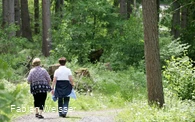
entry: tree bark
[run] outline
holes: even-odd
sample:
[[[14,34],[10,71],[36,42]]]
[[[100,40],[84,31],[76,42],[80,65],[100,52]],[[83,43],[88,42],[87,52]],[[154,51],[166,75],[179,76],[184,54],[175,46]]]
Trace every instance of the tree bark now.
[[[40,33],[40,29],[39,18],[39,0],[34,0],[34,23],[35,21],[34,26],[34,32],[35,34],[39,34]]]
[[[120,14],[122,18],[126,19],[127,17],[127,7],[126,0],[120,0]]]
[[[22,32],[21,29],[21,23],[20,18],[21,20],[21,16],[20,12],[21,14],[20,7],[20,0],[15,0],[15,24],[19,27],[17,31],[16,32],[16,36],[19,37],[20,37]]]
[[[130,17],[133,11],[134,0],[127,0],[127,18],[131,18]]]
[[[158,13],[157,17],[158,15],[157,21],[159,22],[160,17],[159,19],[160,7],[160,0],[156,0],[157,4],[157,15]]]
[[[3,16],[3,20],[2,25],[3,28],[12,24],[14,24],[15,20],[14,4],[14,0],[3,0],[2,2],[3,8],[3,12],[2,10],[3,14],[2,12]],[[9,32],[9,37],[15,36],[15,32],[11,31],[13,32]]]
[[[47,57],[48,55],[49,57],[49,52],[51,48],[51,29],[50,31],[51,27],[50,12],[50,0],[42,0],[42,17],[43,33],[42,47],[42,51],[43,55]]]
[[[144,0],[142,1],[143,11],[143,15],[144,33],[144,42],[145,54],[146,70],[147,84],[148,96],[148,100],[149,104],[155,104],[160,106],[158,107],[162,107],[164,103],[164,98],[162,82],[161,70],[160,61],[159,45],[159,41],[158,34],[159,34],[158,29],[158,19],[157,6],[157,1],[155,0]]]
[[[2,13],[3,15],[3,21],[2,25],[3,27],[7,25],[13,24],[15,20],[14,17],[15,13],[14,12],[14,0],[4,0],[2,1],[3,9]]]
[[[176,40],[180,35],[180,5],[178,1],[175,1],[173,4],[173,9],[174,13],[173,11],[172,24],[171,33]]]
[[[62,11],[63,3],[64,5],[64,0],[55,0],[55,15],[56,13],[59,17],[63,17]]]
[[[26,38],[30,41],[32,41],[32,33],[30,25],[30,20],[28,6],[28,1],[26,0],[21,0],[21,13],[22,27],[22,36]]]

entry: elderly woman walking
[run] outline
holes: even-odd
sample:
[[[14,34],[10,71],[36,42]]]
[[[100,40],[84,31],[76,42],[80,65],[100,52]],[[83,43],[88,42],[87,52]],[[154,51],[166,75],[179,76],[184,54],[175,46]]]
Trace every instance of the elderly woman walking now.
[[[51,81],[50,77],[48,73],[45,69],[40,66],[41,62],[42,61],[38,58],[35,58],[32,63],[33,67],[30,71],[30,72],[27,78],[29,85],[30,83],[30,90],[32,95],[33,93],[34,101],[35,112],[35,117],[40,118],[38,119],[43,119],[44,117],[42,116],[42,112],[44,108],[45,104],[45,101],[47,96],[47,92],[50,91],[51,91],[50,82]]]

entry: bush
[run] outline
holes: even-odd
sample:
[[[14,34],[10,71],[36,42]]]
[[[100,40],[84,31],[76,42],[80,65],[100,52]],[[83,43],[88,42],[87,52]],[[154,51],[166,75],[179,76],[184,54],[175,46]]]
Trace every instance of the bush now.
[[[14,117],[21,112],[18,111],[17,113],[16,108],[17,106],[21,106],[21,103],[23,103],[23,99],[25,95],[26,97],[26,91],[24,91],[23,86],[19,84],[17,85],[15,85],[5,80],[1,80],[0,78],[0,102],[1,100],[0,109],[0,121],[3,122],[10,121],[12,117]],[[12,112],[11,107],[12,106],[16,107],[15,108]]]
[[[164,67],[165,69],[163,73],[165,86],[177,94],[182,100],[186,99],[190,99],[195,100],[195,67],[193,67],[192,61],[187,56],[183,56],[185,57],[179,58],[171,57],[173,58],[169,61],[167,61],[167,66]]]
[[[165,60],[168,60],[172,57],[170,56],[174,56],[178,57],[183,55],[188,50],[189,46],[188,44],[183,44],[179,41],[177,40],[173,40],[171,36],[164,36],[160,38],[160,57],[162,65],[165,65],[166,61],[165,63]]]
[[[120,71],[116,72],[112,71],[113,72],[107,71],[109,72],[104,71],[104,72],[96,74],[96,83],[95,88],[97,91],[106,95],[113,95],[118,92],[120,93],[122,98],[125,100],[131,100],[139,98],[144,98],[145,97],[146,89],[146,81],[144,72],[141,72],[136,69],[132,67],[125,71]]]

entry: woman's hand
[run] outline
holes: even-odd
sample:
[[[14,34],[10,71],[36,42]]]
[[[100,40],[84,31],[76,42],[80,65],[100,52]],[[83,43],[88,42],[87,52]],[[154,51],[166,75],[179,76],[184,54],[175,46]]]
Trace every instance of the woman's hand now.
[[[54,95],[54,90],[51,90],[51,94]]]

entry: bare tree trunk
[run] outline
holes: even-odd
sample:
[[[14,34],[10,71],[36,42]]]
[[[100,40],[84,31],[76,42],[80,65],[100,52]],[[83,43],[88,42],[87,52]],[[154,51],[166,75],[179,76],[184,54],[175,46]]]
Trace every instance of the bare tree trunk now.
[[[126,0],[120,0],[120,14],[122,18],[126,19],[127,17],[127,7]]]
[[[40,29],[39,18],[39,0],[34,0],[34,23],[35,21],[34,26],[34,30],[35,34],[39,34],[40,33]]]
[[[26,0],[21,0],[21,12],[22,26],[22,36],[26,38],[30,41],[32,41],[32,33],[30,25],[30,20],[28,6],[28,1]]]
[[[173,11],[172,24],[171,33],[174,37],[175,39],[179,37],[180,35],[180,5],[178,1],[175,1],[173,4],[173,9],[174,13]]]
[[[55,0],[55,14],[56,14],[61,17],[63,17],[62,8],[63,8],[64,0]]]
[[[131,18],[130,17],[133,11],[134,0],[127,0],[127,18]]]
[[[2,12],[3,16],[3,21],[2,25],[4,28],[5,25],[9,25],[14,23],[14,1],[12,0],[5,0],[1,1],[3,2],[2,6],[3,4],[3,14]]]
[[[63,16],[63,10],[64,0],[55,0],[55,20],[54,29],[56,29],[57,30],[59,26],[60,28],[60,24],[58,23],[61,23]]]
[[[187,25],[187,15],[188,17],[187,12],[187,7],[185,5],[183,8],[182,6],[181,15],[181,27],[182,29],[186,29]]]
[[[45,57],[49,56],[49,52],[51,48],[51,29],[50,31],[51,27],[50,12],[50,0],[42,0],[42,17],[43,33],[42,47],[42,51],[44,55],[45,56],[47,56]]]
[[[160,6],[160,0],[156,0],[157,4],[157,15],[158,13],[157,17],[158,15],[157,21],[159,22],[160,17],[159,19]]]
[[[21,16],[20,12],[21,14],[20,7],[20,0],[15,0],[15,23],[19,28],[16,33],[16,36],[19,37],[20,37],[22,32],[21,29],[21,23],[20,18],[21,20]]]
[[[159,42],[158,33],[159,35],[158,28],[158,20],[157,5],[157,1],[155,0],[144,0],[142,1],[143,11],[143,15],[144,33],[145,53],[146,71],[147,81],[148,99],[149,104],[155,104],[159,106],[160,107],[162,107],[164,103],[164,98],[162,82],[161,70],[160,61],[159,46]]]
[[[2,6],[3,4],[3,20],[2,25],[3,29],[6,25],[10,26],[8,25],[14,24],[15,20],[14,4],[14,0],[5,0],[1,1],[3,2]],[[11,31],[13,32],[9,32],[9,37],[15,36],[15,32]]]

